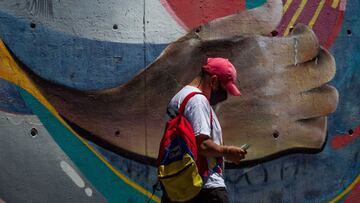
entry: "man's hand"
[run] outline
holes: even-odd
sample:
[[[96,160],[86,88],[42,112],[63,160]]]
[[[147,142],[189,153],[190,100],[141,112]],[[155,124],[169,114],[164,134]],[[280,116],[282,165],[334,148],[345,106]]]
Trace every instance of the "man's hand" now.
[[[226,161],[231,162],[237,164],[243,159],[244,159],[247,152],[239,147],[233,146],[223,146],[223,156],[224,156]]]
[[[198,148],[198,150],[199,154],[205,157],[225,157],[225,160],[234,163],[238,164],[242,159],[244,159],[247,152],[239,147],[233,146],[217,145],[219,144],[214,143],[212,139],[209,136],[205,135],[200,135],[196,137]]]

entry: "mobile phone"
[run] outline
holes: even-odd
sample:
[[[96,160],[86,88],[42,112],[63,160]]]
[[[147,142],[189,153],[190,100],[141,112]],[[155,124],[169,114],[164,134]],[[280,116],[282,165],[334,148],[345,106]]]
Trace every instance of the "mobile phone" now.
[[[249,149],[251,145],[249,144],[245,144],[240,147],[240,148],[246,151],[247,150]]]

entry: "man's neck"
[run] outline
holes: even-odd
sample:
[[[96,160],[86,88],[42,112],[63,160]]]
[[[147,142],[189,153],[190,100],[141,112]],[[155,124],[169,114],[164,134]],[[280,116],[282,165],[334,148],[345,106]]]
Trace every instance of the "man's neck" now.
[[[192,80],[194,81],[191,81],[188,85],[198,88],[208,99],[210,98],[211,88],[209,88],[205,80],[205,78],[200,77],[202,76],[197,76],[197,77]]]

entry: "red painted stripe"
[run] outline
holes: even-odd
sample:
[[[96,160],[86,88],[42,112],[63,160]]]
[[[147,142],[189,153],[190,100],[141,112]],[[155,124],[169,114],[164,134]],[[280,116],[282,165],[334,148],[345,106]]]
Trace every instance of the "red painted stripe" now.
[[[326,41],[326,43],[324,45],[325,48],[330,48],[333,43],[335,40],[338,34],[341,29],[341,26],[343,21],[344,15],[344,11],[340,11],[339,15],[338,16],[336,21],[335,26],[332,32]]]
[[[323,46],[326,42],[329,36],[334,29],[336,24],[336,20],[339,13],[339,11],[334,9],[330,6],[326,5],[325,4],[318,18],[313,27],[314,32],[315,32],[319,39],[319,43]]]
[[[177,22],[186,30],[188,31],[200,25],[215,19],[229,15],[245,10],[245,0],[229,0],[225,1],[215,0],[187,0],[183,1],[175,0],[160,0],[163,5]],[[320,44],[328,48],[331,46],[340,30],[344,15],[345,6],[340,6],[346,4],[346,0],[342,0],[339,7],[336,9],[331,8],[332,0],[327,0],[318,18],[313,27],[314,31],[319,38]],[[280,36],[282,36],[286,29],[290,21],[300,4],[301,0],[293,0],[289,8],[286,13],[285,12],[279,25],[276,29]],[[309,0],[296,23],[301,23],[308,24],[315,12],[319,4],[320,0]],[[284,4],[287,0],[283,0]]]
[[[162,4],[172,13],[179,19],[182,21],[178,24],[185,26],[184,28],[188,30],[196,27],[203,24],[215,19],[233,14],[237,12],[243,11],[245,8],[245,0],[229,0],[225,1],[213,0],[193,0],[189,1],[189,0],[184,1],[174,0],[161,0]]]
[[[331,143],[332,148],[336,150],[339,149],[346,147],[349,144],[355,140],[355,139],[360,137],[360,126],[359,126],[354,129],[353,128],[353,133],[351,134],[348,133],[344,135],[335,135],[332,140]]]
[[[349,195],[347,196],[343,202],[344,203],[356,203],[360,202],[360,182],[358,182],[351,191]]]
[[[175,20],[180,26],[186,30],[190,30],[187,26],[187,24],[186,26],[180,18],[178,18],[178,17],[174,11],[173,11],[171,7],[167,2],[167,0],[160,0],[161,3],[168,12]]]
[[[331,6],[333,1],[334,0],[327,0],[325,4],[329,6]]]
[[[290,22],[290,21],[300,4],[301,0],[294,0],[290,6],[287,11],[283,16],[279,25],[276,29],[280,36],[284,36],[283,35],[287,27]],[[283,0],[283,4],[287,1]]]
[[[307,4],[305,5],[304,10],[299,17],[297,21],[297,23],[302,23],[307,25],[310,21],[314,15],[317,8],[318,7],[321,0],[308,0]]]

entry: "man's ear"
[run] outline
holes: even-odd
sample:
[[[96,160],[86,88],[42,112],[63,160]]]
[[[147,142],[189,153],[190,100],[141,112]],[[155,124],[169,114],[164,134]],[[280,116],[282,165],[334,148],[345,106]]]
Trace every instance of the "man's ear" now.
[[[218,76],[216,75],[212,75],[210,78],[210,85],[213,89],[214,88],[218,87],[219,79],[218,81]]]

